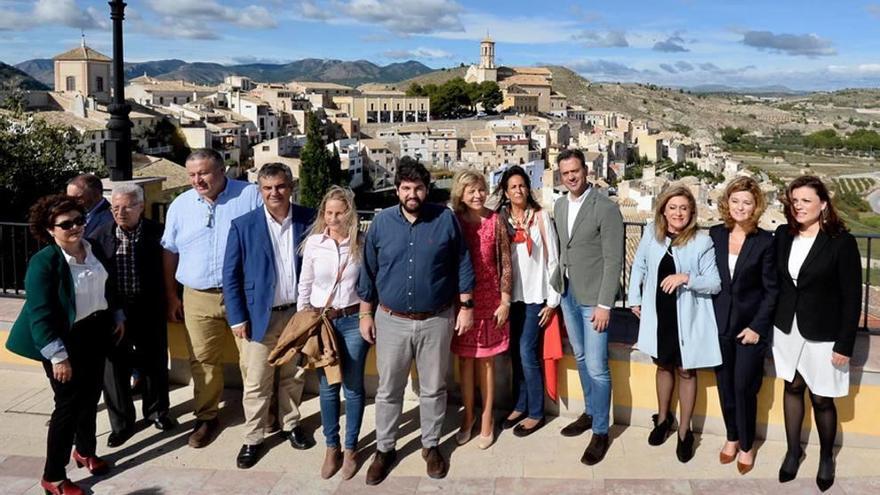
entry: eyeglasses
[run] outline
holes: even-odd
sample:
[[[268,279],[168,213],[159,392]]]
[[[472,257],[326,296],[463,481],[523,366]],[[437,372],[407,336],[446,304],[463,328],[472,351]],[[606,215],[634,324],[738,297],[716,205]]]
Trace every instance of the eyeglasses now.
[[[86,220],[84,216],[79,216],[71,220],[66,220],[53,225],[55,227],[61,228],[63,230],[67,231],[72,229],[76,226],[80,227],[86,225]]]

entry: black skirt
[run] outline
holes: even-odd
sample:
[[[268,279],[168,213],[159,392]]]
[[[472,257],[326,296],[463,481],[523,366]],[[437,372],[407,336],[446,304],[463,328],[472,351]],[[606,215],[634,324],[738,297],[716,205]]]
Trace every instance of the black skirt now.
[[[653,360],[656,364],[664,366],[675,366],[680,367],[682,363],[680,350],[677,311],[677,290],[670,294],[665,293],[661,288],[660,284],[668,276],[677,273],[673,257],[668,250],[659,264],[656,294],[657,322],[657,357]]]

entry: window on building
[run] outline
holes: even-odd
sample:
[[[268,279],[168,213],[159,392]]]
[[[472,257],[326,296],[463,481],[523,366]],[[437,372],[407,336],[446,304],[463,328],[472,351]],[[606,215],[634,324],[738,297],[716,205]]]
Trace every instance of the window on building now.
[[[263,145],[262,147],[262,151],[266,152],[270,151],[270,146],[266,145]]]
[[[74,91],[76,90],[75,77],[73,76],[67,76],[65,82],[66,80],[66,90],[69,91]]]
[[[172,98],[172,102],[173,104],[177,104],[178,103],[177,98],[176,96]]]
[[[164,97],[159,97],[159,104],[162,105],[164,104]]]
[[[96,78],[96,92],[103,92],[104,90],[104,78],[100,76]]]

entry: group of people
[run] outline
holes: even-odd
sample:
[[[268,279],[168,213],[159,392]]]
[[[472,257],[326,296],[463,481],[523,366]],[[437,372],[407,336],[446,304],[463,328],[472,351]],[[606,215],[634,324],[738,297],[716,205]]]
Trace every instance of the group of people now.
[[[455,442],[490,448],[498,431],[493,410],[495,357],[508,351],[513,365],[514,404],[499,426],[522,438],[544,426],[543,330],[560,306],[583,390],[584,412],[560,431],[565,437],[593,433],[580,461],[589,466],[601,462],[610,447],[611,375],[608,364],[608,327],[620,287],[624,256],[624,223],[618,206],[590,184],[583,153],[567,149],[558,156],[559,173],[568,194],[556,201],[552,216],[534,199],[529,175],[518,165],[504,171],[492,202],[485,177],[465,170],[454,177],[450,208],[426,202],[432,177],[423,165],[404,156],[394,175],[399,204],[377,213],[365,235],[361,234],[352,191],[331,186],[316,211],[294,204],[292,171],[280,163],[261,167],[256,185],[225,177],[222,156],[211,150],[196,150],[185,161],[192,187],[171,203],[163,227],[143,217],[144,193],[137,185],[117,184],[107,202],[94,175],[74,178],[65,193],[41,198],[30,211],[31,233],[49,245],[30,259],[25,283],[27,300],[6,344],[14,352],[42,361],[55,396],[41,486],[50,494],[84,493],[65,476],[69,456],[96,475],[111,469],[96,453],[96,409],[102,388],[112,424],[107,446],[122,446],[137,430],[129,381],[134,367],[144,384],[143,417],[162,431],[178,426],[169,414],[166,321],[184,321],[194,390],[195,423],[187,441],[192,448],[206,447],[219,433],[219,403],[223,387],[223,348],[237,346],[243,386],[244,440],[235,460],[242,470],[258,463],[266,436],[279,432],[296,449],[310,449],[316,441],[299,422],[305,367],[316,367],[325,453],[320,476],[351,478],[358,472],[357,451],[365,404],[364,373],[368,348],[375,345],[378,386],[375,399],[376,453],[366,472],[367,484],[380,484],[392,470],[405,390],[415,363],[423,457],[429,477],[444,478],[450,465],[438,447],[447,407],[447,379],[453,354],[458,358],[463,411]],[[848,369],[860,308],[860,259],[856,243],[836,213],[827,189],[817,177],[802,177],[789,184],[785,197],[787,222],[773,235],[756,227],[766,202],[755,180],[740,177],[729,184],[719,206],[724,222],[705,233],[697,229],[695,199],[687,188],[672,186],[658,198],[654,221],[645,228],[629,277],[628,304],[640,319],[638,348],[655,359],[658,408],[648,442],[659,446],[676,430],[678,460],[688,462],[695,452],[691,426],[698,368],[715,368],[728,437],[718,456],[744,474],[754,466],[757,401],[767,347],[772,345],[778,376],[786,380],[784,406],[788,451],[778,474],[781,482],[795,478],[802,457],[801,438],[805,390],[809,388],[820,441],[819,488],[827,489],[834,481],[833,447],[838,424],[833,399],[848,394]],[[318,312],[332,328],[318,345],[333,363],[316,365],[305,350],[284,361],[276,359],[297,313]],[[679,416],[677,428],[671,398],[678,380]],[[345,399],[345,431],[340,432],[341,392]]]
[[[856,241],[838,215],[826,185],[814,176],[801,176],[787,185],[784,198],[786,223],[778,227],[773,235],[757,226],[767,204],[758,182],[744,176],[730,181],[718,205],[724,222],[702,233],[697,226],[695,198],[687,187],[671,186],[658,198],[653,221],[646,226],[633,262],[627,301],[640,320],[637,347],[655,360],[658,408],[648,440],[651,445],[661,445],[673,431],[677,433],[677,458],[685,463],[695,454],[691,421],[697,393],[696,369],[714,368],[728,438],[719,452],[719,463],[735,463],[741,475],[754,467],[757,406],[768,346],[772,351],[776,375],[785,381],[783,404],[787,451],[778,474],[780,483],[794,480],[804,453],[801,445],[805,390],[809,390],[820,447],[816,484],[823,492],[832,486],[836,472],[833,451],[838,425],[834,398],[849,394],[849,361],[853,351],[861,306],[861,259]],[[678,384],[679,421],[671,412],[676,380]]]

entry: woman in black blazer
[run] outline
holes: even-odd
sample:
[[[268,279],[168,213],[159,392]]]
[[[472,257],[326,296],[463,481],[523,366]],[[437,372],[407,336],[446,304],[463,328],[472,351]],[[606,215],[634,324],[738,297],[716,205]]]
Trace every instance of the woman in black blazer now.
[[[776,232],[777,269],[780,288],[775,315],[773,353],[777,376],[785,379],[784,412],[788,449],[779,473],[780,483],[795,479],[802,455],[801,430],[804,414],[804,391],[809,389],[820,446],[819,466],[816,481],[822,492],[833,484],[835,468],[833,450],[837,428],[837,413],[833,398],[845,396],[849,393],[849,361],[852,354],[861,307],[861,259],[855,239],[847,231],[844,223],[838,216],[825,185],[817,177],[803,176],[794,180],[787,188],[785,200],[788,225],[780,226]]]
[[[757,396],[762,383],[764,360],[767,351],[777,290],[776,262],[772,234],[756,226],[766,207],[766,202],[757,181],[749,177],[741,177],[732,181],[727,187],[719,203],[719,210],[724,223],[710,228],[710,235],[713,240],[722,288],[713,298],[723,362],[716,370],[718,389],[728,439],[719,454],[720,463],[727,464],[736,460],[739,472],[744,475],[753,468],[755,455],[754,439],[756,430]]]

